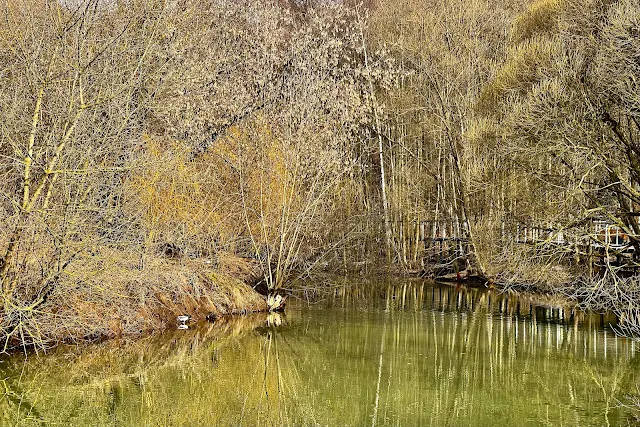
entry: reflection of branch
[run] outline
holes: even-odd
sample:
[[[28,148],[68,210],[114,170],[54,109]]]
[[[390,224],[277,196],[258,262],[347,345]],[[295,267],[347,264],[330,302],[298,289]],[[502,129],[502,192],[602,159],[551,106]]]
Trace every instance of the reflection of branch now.
[[[385,318],[383,326],[383,330],[380,345],[380,351],[378,371],[378,375],[376,389],[376,394],[374,406],[374,411],[372,415],[372,427],[375,427],[377,422],[377,416],[379,407],[381,378],[382,374],[383,359],[385,346],[387,326],[387,318],[388,314],[385,314]]]
[[[475,310],[471,316],[469,316],[471,320],[469,325],[466,330],[466,334],[462,338],[462,347],[458,359],[457,371],[455,376],[456,380],[454,383],[455,389],[454,391],[455,395],[459,394],[462,387],[461,381],[464,377],[463,373],[467,358],[470,353],[471,339],[475,333],[477,339],[479,338],[478,334],[477,322],[479,317],[479,313],[486,310],[485,303],[486,294],[482,293],[478,302]],[[450,419],[453,419],[456,407],[456,403],[460,400],[456,398],[450,399],[451,405],[449,413]]]
[[[8,401],[15,404],[19,413],[25,413],[26,418],[32,417],[38,420],[43,420],[43,417],[33,404],[28,401],[25,395],[26,393],[19,390],[18,386],[11,387],[6,379],[1,380],[4,389],[3,392],[3,396]]]

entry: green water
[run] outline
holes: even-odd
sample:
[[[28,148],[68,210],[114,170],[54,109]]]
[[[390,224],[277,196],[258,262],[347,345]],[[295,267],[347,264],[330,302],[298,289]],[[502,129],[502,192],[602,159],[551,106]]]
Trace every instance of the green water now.
[[[600,316],[571,317],[567,311],[535,307],[530,300],[476,290],[437,286],[431,283],[352,288],[313,307],[290,303],[286,316],[247,316],[129,341],[113,341],[81,348],[62,347],[44,356],[16,356],[0,361],[3,396],[0,413],[0,426],[504,426],[608,426],[635,425],[637,412],[632,405],[640,384],[639,357],[631,340],[616,338]]]

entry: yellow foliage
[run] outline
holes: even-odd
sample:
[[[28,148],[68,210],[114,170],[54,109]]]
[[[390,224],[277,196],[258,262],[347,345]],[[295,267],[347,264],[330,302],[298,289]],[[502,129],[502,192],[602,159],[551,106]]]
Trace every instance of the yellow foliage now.
[[[136,206],[141,213],[142,224],[148,229],[149,242],[187,243],[191,246],[206,246],[216,239],[219,244],[228,244],[248,231],[259,242],[271,241],[282,232],[282,217],[296,211],[300,197],[296,192],[296,176],[297,170],[294,152],[276,135],[267,123],[259,121],[257,123],[232,127],[203,154],[194,161],[190,159],[190,147],[178,141],[163,143],[146,136],[144,140],[144,155],[137,173],[132,176],[127,184]]]
[[[231,161],[235,161],[242,174],[243,212],[250,232],[256,240],[266,242],[273,240],[281,231],[283,214],[294,209],[299,198],[296,193],[296,170],[295,150],[288,149],[286,142],[279,138],[269,124],[259,119],[254,126],[244,128],[234,127],[229,131],[227,137],[216,146],[209,155],[218,157],[226,155]],[[241,157],[233,153],[243,152]]]
[[[222,195],[216,177],[200,163],[188,161],[189,149],[178,141],[165,146],[147,136],[145,140],[146,156],[142,166],[137,173],[132,176],[128,183],[128,188],[133,196],[138,208],[142,213],[142,222],[149,232],[151,243],[159,237],[164,241],[177,242],[186,239],[195,243],[199,239],[211,240],[218,238],[223,239],[233,237],[234,231],[227,226],[223,226],[222,219],[225,213],[219,209]]]

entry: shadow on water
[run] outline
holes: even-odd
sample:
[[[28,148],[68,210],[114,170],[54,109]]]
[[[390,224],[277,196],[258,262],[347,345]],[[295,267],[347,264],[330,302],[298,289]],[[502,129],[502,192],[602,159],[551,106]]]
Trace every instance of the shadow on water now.
[[[0,425],[131,426],[478,426],[509,425],[596,426],[635,423],[636,409],[619,405],[637,393],[638,362],[633,341],[616,337],[604,327],[609,320],[596,315],[572,314],[570,308],[540,304],[531,297],[518,298],[496,292],[423,283],[401,283],[388,285],[345,285],[337,288],[323,303],[309,307],[294,304],[285,315],[255,315],[231,319],[134,340],[111,341],[86,347],[62,347],[45,356],[13,357],[0,361],[3,384]]]

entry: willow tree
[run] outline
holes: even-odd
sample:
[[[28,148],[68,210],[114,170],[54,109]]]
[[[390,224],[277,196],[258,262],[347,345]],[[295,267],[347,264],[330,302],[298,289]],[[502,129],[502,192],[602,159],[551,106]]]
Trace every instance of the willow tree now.
[[[564,222],[587,218],[595,209],[602,216],[625,227],[632,235],[637,234],[634,205],[637,201],[637,115],[638,89],[636,81],[640,71],[636,63],[640,41],[636,32],[640,8],[631,2],[592,2],[589,8],[568,0],[563,2],[536,2],[516,25],[516,42],[506,63],[489,89],[503,95],[512,94],[507,101],[500,102],[502,131],[507,145],[524,168],[518,171],[539,182],[533,207],[548,218],[559,217]],[[547,194],[548,207],[540,211],[540,192]],[[546,10],[545,17],[541,18],[541,10]]]
[[[486,142],[495,141],[502,146],[498,153],[503,162],[510,165],[504,178],[517,186],[507,194],[510,215],[520,221],[561,229],[583,245],[597,238],[589,226],[590,220],[596,218],[620,225],[633,240],[637,240],[638,152],[637,79],[640,75],[637,61],[640,42],[637,31],[640,7],[630,1],[594,1],[588,2],[540,0],[532,3],[514,22],[507,56],[490,83],[485,86],[477,108],[488,125],[479,140]],[[556,262],[568,252],[560,250],[551,258]]]

